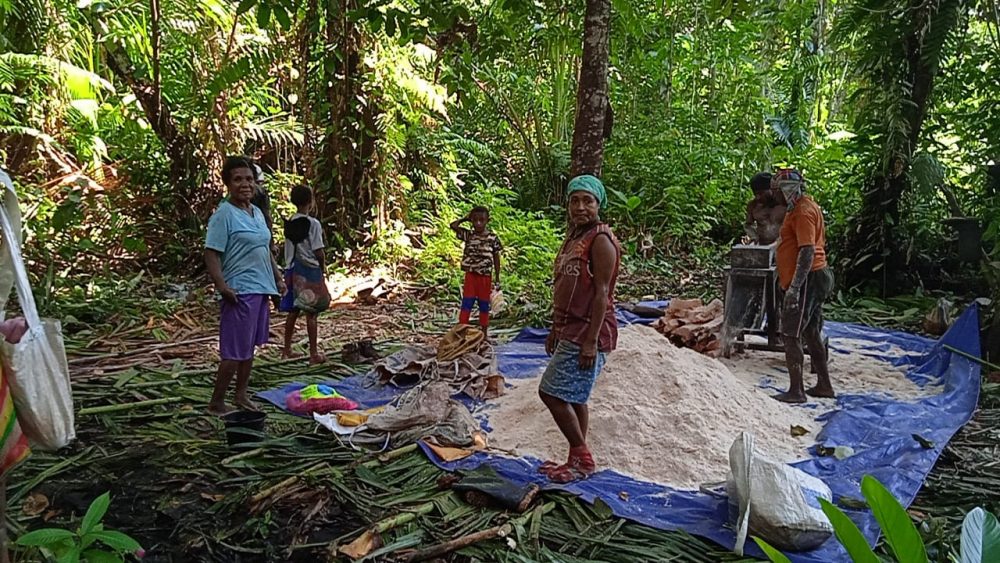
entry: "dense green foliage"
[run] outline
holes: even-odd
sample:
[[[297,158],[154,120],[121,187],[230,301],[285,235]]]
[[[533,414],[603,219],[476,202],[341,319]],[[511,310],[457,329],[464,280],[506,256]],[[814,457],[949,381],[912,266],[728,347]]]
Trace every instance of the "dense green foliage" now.
[[[257,157],[272,174],[272,199],[282,200],[291,181],[306,180],[320,194],[320,211],[333,247],[396,266],[429,284],[456,283],[457,244],[444,226],[474,203],[489,203],[508,250],[510,288],[531,303],[541,297],[563,217],[558,207],[567,177],[581,44],[582,0],[502,0],[289,2],[281,0],[137,2],[133,1],[0,0],[0,163],[17,178],[25,204],[34,274],[67,292],[88,273],[133,271],[139,267],[168,272],[196,260],[201,230],[221,191],[217,171],[223,155],[243,152]],[[1000,44],[996,2],[809,0],[738,3],[613,1],[609,94],[614,120],[605,155],[604,177],[612,192],[608,216],[630,251],[629,261],[718,250],[741,237],[748,179],[757,171],[791,164],[801,168],[827,215],[831,253],[853,282],[871,279],[886,292],[913,286],[966,288],[975,264],[957,264],[943,219],[957,212],[990,221],[997,216],[997,148],[1000,144],[1000,115],[994,93]],[[906,282],[887,287],[885,269]],[[996,239],[1000,222],[986,230],[988,242]]]

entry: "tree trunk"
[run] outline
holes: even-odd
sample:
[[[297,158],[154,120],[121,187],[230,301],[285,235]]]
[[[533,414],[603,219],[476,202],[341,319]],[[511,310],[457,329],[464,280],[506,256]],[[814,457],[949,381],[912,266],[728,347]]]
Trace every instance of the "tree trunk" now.
[[[583,53],[577,97],[577,107],[573,137],[571,168],[571,176],[586,174],[601,176],[605,138],[604,134],[608,108],[608,75],[610,18],[611,8],[610,0],[587,0],[584,29]]]
[[[160,24],[160,17],[161,19],[159,0],[150,0],[150,9],[151,31],[150,37],[152,60],[152,67],[154,115],[152,122],[160,125],[159,121],[160,117],[160,110],[162,106],[162,100],[160,62],[160,45],[161,41]]]
[[[934,81],[943,52],[942,44],[957,22],[961,0],[943,0],[936,2],[912,1],[908,35],[904,39],[906,73],[905,82],[912,85],[902,105],[901,116],[907,125],[905,133],[900,140],[889,134],[890,144],[884,147],[885,161],[874,168],[866,180],[856,228],[849,233],[845,255],[851,259],[844,278],[849,288],[871,281],[878,281],[884,295],[888,294],[888,287],[903,287],[906,267],[906,255],[902,249],[898,228],[900,224],[900,202],[910,186],[907,173],[913,156],[918,146],[923,123],[928,110]],[[887,88],[898,88],[899,84],[889,83]],[[927,30],[934,30],[933,39]]]
[[[305,15],[301,23],[299,42],[299,76],[300,84],[298,106],[299,118],[303,126],[302,170],[301,174],[309,184],[314,180],[314,162],[316,158],[316,149],[313,143],[312,116],[313,108],[311,102],[310,77],[310,66],[312,47],[317,37],[315,26],[318,18],[318,0],[308,0]]]
[[[171,183],[175,187],[173,194],[174,219],[182,231],[194,232],[214,205],[216,193],[204,188],[208,179],[206,175],[210,168],[209,164],[198,151],[195,143],[181,132],[168,107],[158,103],[158,94],[156,88],[135,74],[133,65],[125,53],[117,49],[113,45],[105,44],[107,66],[119,79],[126,83],[140,104],[154,132],[162,144],[170,160],[169,175]]]
[[[335,52],[335,63],[323,62],[325,90],[325,109],[328,116],[326,130],[315,166],[318,210],[320,216],[334,222],[336,230],[346,238],[356,238],[357,230],[363,226],[370,210],[370,198],[364,197],[361,188],[365,163],[362,155],[365,151],[365,116],[359,115],[357,98],[361,93],[361,32],[347,14],[356,7],[356,0],[338,0],[328,7],[325,32],[327,58]]]

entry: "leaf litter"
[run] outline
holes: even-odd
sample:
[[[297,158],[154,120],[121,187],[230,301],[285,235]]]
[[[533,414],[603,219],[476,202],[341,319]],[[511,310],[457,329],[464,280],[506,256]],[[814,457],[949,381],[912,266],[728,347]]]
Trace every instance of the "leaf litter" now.
[[[214,333],[214,310],[190,307],[183,321],[159,318],[169,343],[185,342],[173,349],[114,357],[108,354],[142,349],[159,343],[125,321],[103,336],[84,333],[66,338],[73,365],[75,402],[89,409],[164,399],[180,400],[78,417],[79,441],[58,455],[37,452],[8,479],[8,518],[14,535],[46,525],[70,525],[101,492],[113,492],[107,526],[130,533],[144,543],[148,561],[313,561],[327,557],[375,523],[432,503],[432,510],[398,528],[379,528],[383,546],[412,545],[413,536],[428,545],[508,521],[506,514],[463,504],[453,493],[437,491],[435,483],[442,473],[421,454],[412,450],[378,457],[352,452],[307,421],[270,411],[267,442],[239,452],[226,447],[219,422],[201,411],[210,396],[214,364],[213,342],[187,342]],[[709,563],[727,557],[723,549],[683,533],[657,530],[608,516],[568,495],[546,493],[527,526],[515,526],[516,553],[503,541],[488,541],[462,549],[462,557],[504,561],[512,557],[554,560],[581,557],[593,560],[618,560],[628,552],[647,558]],[[917,502],[926,513],[958,520],[962,498],[976,498],[997,508],[999,486],[983,475],[995,474],[997,429],[1000,425],[1000,384],[984,387],[984,407],[973,422],[953,439]],[[453,311],[418,302],[395,300],[371,306],[343,308],[320,325],[324,341],[331,345],[352,340],[364,324],[384,351],[415,341],[429,341],[451,323]],[[363,367],[333,358],[327,366],[308,366],[303,360],[279,361],[272,347],[258,359],[251,386],[259,390],[295,380],[317,382],[344,376]],[[363,463],[377,487],[358,478],[354,471]],[[580,533],[591,528],[609,530],[604,534]],[[43,496],[50,504],[38,513]]]

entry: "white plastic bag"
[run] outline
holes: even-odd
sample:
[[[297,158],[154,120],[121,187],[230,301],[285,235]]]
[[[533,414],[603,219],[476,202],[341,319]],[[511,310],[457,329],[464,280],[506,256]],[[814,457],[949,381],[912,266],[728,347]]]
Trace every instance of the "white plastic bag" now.
[[[0,218],[5,254],[11,263],[14,276],[13,284],[17,291],[20,305],[29,328],[17,344],[3,342],[0,351],[11,369],[9,381],[19,423],[24,434],[40,449],[56,450],[69,444],[75,437],[74,416],[68,366],[65,354],[60,323],[56,320],[39,318],[20,250],[19,230],[15,231],[8,205],[13,198],[13,189],[7,185],[4,189],[4,205],[0,205]]]
[[[0,168],[0,208],[5,208],[13,231],[18,238],[14,239],[16,244],[20,245],[21,221],[20,212],[12,183],[7,173]],[[10,296],[15,277],[11,254],[4,249],[4,245],[12,243],[7,241],[5,236],[0,236],[0,323],[4,320],[5,305]]]
[[[947,299],[942,296],[937,302],[933,308],[926,314],[923,320],[922,326],[925,332],[932,335],[937,336],[943,335],[952,323],[952,310],[953,304]]]
[[[505,309],[506,303],[504,295],[501,289],[497,288],[494,288],[491,294],[490,303],[490,314],[494,316],[498,315]]]
[[[828,486],[818,479],[786,464],[771,460],[754,453],[753,436],[744,432],[734,443],[729,452],[731,471],[727,484],[729,503],[737,505],[737,540],[733,551],[742,556],[747,534],[760,537],[773,546],[788,551],[804,551],[816,548],[827,540],[833,534],[833,528],[820,506],[818,498],[832,500],[832,493]]]

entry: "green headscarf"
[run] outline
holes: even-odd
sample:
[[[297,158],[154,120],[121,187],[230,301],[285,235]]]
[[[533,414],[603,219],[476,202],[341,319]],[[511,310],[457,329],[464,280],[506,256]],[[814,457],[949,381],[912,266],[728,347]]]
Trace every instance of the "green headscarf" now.
[[[605,188],[601,180],[591,175],[580,175],[571,179],[567,186],[566,191],[567,200],[573,192],[580,191],[588,192],[595,197],[599,204],[600,209],[604,209],[607,205],[607,197]]]

